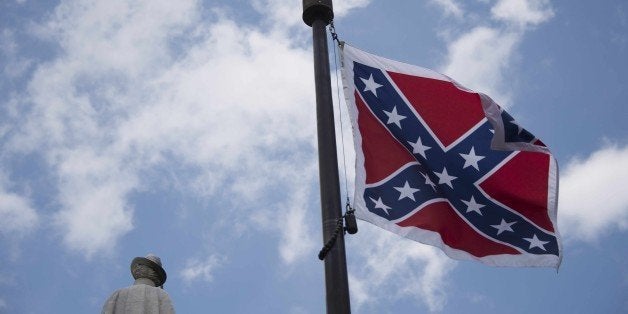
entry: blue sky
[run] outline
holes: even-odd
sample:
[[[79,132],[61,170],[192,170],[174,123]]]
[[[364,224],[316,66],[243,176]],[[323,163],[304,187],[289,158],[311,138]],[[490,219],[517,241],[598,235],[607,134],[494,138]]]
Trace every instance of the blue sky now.
[[[61,1],[4,0],[0,6],[0,313],[97,313],[110,293],[133,282],[128,268],[132,258],[152,252],[160,256],[169,275],[165,285],[179,313],[320,313],[324,311],[323,265],[316,257],[321,244],[311,32],[300,20],[301,1],[264,0],[242,1],[151,0]],[[355,46],[381,56],[438,70],[472,89],[489,94],[552,149],[560,166],[559,228],[564,240],[564,257],[561,269],[493,268],[473,262],[455,262],[434,248],[409,241],[360,221],[360,232],[347,240],[352,309],[356,313],[533,313],[616,313],[628,311],[628,248],[625,243],[628,224],[628,196],[624,188],[628,170],[628,4],[624,1],[477,0],[380,1],[382,0],[335,1],[336,27],[340,37]],[[350,197],[354,155],[349,127],[344,131]]]

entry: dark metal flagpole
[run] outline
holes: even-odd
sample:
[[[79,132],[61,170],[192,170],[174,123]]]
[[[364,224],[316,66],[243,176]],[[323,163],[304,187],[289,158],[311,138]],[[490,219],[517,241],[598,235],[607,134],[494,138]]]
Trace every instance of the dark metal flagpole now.
[[[303,21],[313,29],[313,46],[318,138],[319,168],[322,221],[323,236],[325,244],[329,240],[337,226],[338,219],[342,217],[339,182],[331,85],[330,72],[326,31],[326,27],[333,18],[333,9],[332,0],[303,0]],[[343,232],[339,232],[335,243],[325,258],[325,277],[327,313],[350,313],[350,304],[345,249]]]

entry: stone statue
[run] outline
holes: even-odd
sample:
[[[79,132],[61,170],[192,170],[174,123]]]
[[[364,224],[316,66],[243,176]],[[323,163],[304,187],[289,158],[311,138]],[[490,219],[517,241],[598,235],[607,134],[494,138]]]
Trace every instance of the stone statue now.
[[[134,258],[131,264],[131,272],[135,281],[132,286],[120,289],[114,292],[108,299],[103,307],[102,314],[165,314],[175,313],[172,303],[168,295],[163,289],[167,276],[165,271],[162,267],[160,258],[152,254],[149,254],[145,257],[138,257]]]

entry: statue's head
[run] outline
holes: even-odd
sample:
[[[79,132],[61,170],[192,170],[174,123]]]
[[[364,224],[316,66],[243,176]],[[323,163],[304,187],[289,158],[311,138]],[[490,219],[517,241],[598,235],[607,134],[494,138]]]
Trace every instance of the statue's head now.
[[[149,253],[146,257],[138,257],[134,258],[131,264],[131,272],[134,279],[145,278],[150,280],[154,282],[156,287],[162,286],[166,282],[167,276],[165,271],[162,267],[160,258],[154,255]]]

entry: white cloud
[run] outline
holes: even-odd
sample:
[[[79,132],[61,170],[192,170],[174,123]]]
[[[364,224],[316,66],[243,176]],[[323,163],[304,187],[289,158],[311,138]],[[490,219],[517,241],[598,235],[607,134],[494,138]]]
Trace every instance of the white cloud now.
[[[15,194],[0,191],[0,232],[13,235],[20,235],[31,232],[38,224],[39,218],[36,212],[29,204],[29,201]]]
[[[346,0],[342,1],[338,1],[334,2],[334,13],[336,17],[341,17],[346,15],[352,10],[361,8],[365,7],[369,4],[371,0]]]
[[[4,56],[3,68],[0,68],[1,73],[5,79],[14,79],[19,77],[27,71],[31,65],[31,62],[27,59],[19,55],[18,50],[18,43],[16,42],[14,32],[5,28],[0,33],[0,56]]]
[[[5,310],[7,309],[7,305],[6,301],[1,298],[0,299],[0,310]]]
[[[40,219],[38,214],[31,204],[31,201],[27,198],[11,192],[7,191],[3,184],[1,177],[0,179],[0,233],[5,236],[20,237],[26,235],[36,229],[39,224]]]
[[[552,18],[554,14],[547,0],[500,0],[491,7],[492,18],[500,23],[496,26],[477,26],[463,32],[456,38],[448,42],[448,52],[445,64],[441,70],[470,89],[490,95],[498,103],[503,106],[508,107],[511,101],[511,88],[507,82],[509,82],[508,75],[517,52],[518,46],[531,26],[540,24]]]
[[[585,159],[573,159],[563,170],[560,177],[560,186],[558,207],[559,227],[562,234],[566,239],[593,241],[614,229],[624,230],[628,229],[628,195],[625,191],[625,180],[628,175],[628,147],[609,146],[593,153]]]
[[[405,297],[414,298],[417,302],[424,303],[430,311],[435,312],[442,310],[446,303],[447,296],[446,291],[447,283],[446,276],[457,264],[436,248],[402,238],[387,231],[382,230],[367,223],[360,223],[359,242],[355,241],[350,245],[359,247],[351,251],[360,256],[360,264],[354,263],[350,265],[350,286],[352,290],[352,300],[358,310],[363,307],[367,307],[372,303],[378,303],[382,301],[392,301]],[[381,291],[387,291],[383,295]]]
[[[309,188],[316,179],[314,98],[311,51],[295,45],[288,30],[274,29],[263,31],[240,25],[219,14],[202,21],[195,13],[201,11],[196,1],[118,1],[62,2],[50,19],[35,29],[42,38],[53,38],[62,47],[56,59],[36,67],[27,91],[10,100],[15,108],[28,107],[27,111],[12,115],[10,137],[6,145],[8,154],[40,153],[47,161],[50,173],[56,180],[58,211],[53,215],[55,227],[59,230],[67,247],[90,256],[98,252],[109,252],[115,247],[119,239],[133,229],[134,205],[128,201],[130,194],[155,187],[148,174],[168,163],[196,169],[191,176],[175,178],[181,191],[193,191],[202,198],[223,197],[236,199],[247,207],[285,208],[292,225],[303,225],[314,216],[309,208]],[[313,245],[305,234],[306,229],[284,228],[267,228],[281,234],[279,251],[287,264],[304,256]],[[231,218],[252,223],[247,212],[234,211]],[[275,190],[294,196],[286,201],[277,199]],[[183,31],[189,42],[179,37]]]
[[[278,27],[289,27],[299,25],[301,24],[304,28],[306,27],[301,18],[302,8],[301,2],[285,0],[253,0],[252,3],[256,10],[261,13],[269,19],[273,26]]]
[[[456,18],[462,18],[464,15],[464,10],[461,8],[459,3],[458,3],[454,0],[430,0],[431,3],[438,6],[442,9],[446,16],[452,16]]]
[[[515,24],[521,27],[538,25],[548,20],[554,16],[549,0],[500,0],[495,4],[491,10],[493,17],[498,20]]]
[[[59,199],[63,209],[55,215],[55,224],[64,234],[64,242],[69,248],[84,252],[88,257],[99,251],[110,252],[115,246],[117,240],[133,228],[132,220],[133,214],[132,208],[127,203],[127,196],[137,185],[137,179],[134,174],[130,174],[123,169],[124,162],[107,152],[98,152],[92,147],[81,147],[67,150],[62,153],[57,164],[57,174],[61,179]]]
[[[88,257],[99,251],[111,251],[120,237],[132,229],[132,206],[127,203],[128,194],[137,187],[138,170],[150,161],[134,154],[132,150],[120,150],[116,144],[119,140],[115,131],[133,109],[144,104],[137,101],[146,95],[144,81],[147,76],[161,70],[160,65],[169,61],[168,39],[188,23],[194,11],[194,1],[180,1],[175,5],[168,1],[100,1],[88,3],[62,2],[56,9],[50,20],[35,29],[39,34],[55,39],[63,49],[55,60],[37,67],[29,84],[27,94],[17,100],[30,107],[29,114],[18,115],[15,128],[21,131],[10,141],[14,152],[43,150],[43,154],[58,180],[58,201],[62,209],[54,215],[54,224],[62,231],[64,242],[69,248],[84,252]]]
[[[181,276],[185,282],[190,283],[193,281],[201,280],[208,283],[213,281],[213,277],[217,267],[218,269],[224,263],[225,259],[224,257],[214,254],[213,254],[202,260],[194,259],[190,260],[186,263],[186,267],[179,272]]]
[[[505,106],[509,101],[509,96],[505,88],[505,70],[509,67],[511,59],[517,45],[521,39],[519,34],[506,32],[488,27],[478,26],[448,44],[448,61],[442,71],[470,89],[488,94],[499,103]]]
[[[280,208],[282,213],[278,226],[281,230],[282,236],[280,243],[280,255],[285,264],[291,264],[298,260],[307,256],[314,256],[315,247],[317,243],[312,236],[313,232],[309,227],[307,212],[305,206],[310,198],[307,193],[305,187],[292,195],[290,200],[285,208]]]

